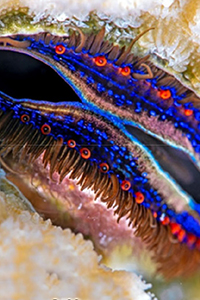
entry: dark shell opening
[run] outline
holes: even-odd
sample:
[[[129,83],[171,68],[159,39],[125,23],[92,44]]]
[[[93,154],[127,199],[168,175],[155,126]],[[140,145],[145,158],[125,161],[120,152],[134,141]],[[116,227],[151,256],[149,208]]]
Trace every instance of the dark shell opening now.
[[[70,86],[51,68],[45,64],[40,61],[33,58],[27,55],[10,51],[6,51],[2,50],[0,53],[0,90],[5,93],[15,98],[28,98],[34,100],[44,100],[52,102],[75,101],[80,102],[80,99]]]
[[[141,130],[127,125],[126,129],[144,145],[150,150],[154,157],[158,162],[163,170],[169,174],[183,189],[186,192],[191,195],[196,202],[200,204],[200,173],[198,169],[194,164],[189,156],[185,153],[177,149],[166,144],[154,137],[147,134]]]

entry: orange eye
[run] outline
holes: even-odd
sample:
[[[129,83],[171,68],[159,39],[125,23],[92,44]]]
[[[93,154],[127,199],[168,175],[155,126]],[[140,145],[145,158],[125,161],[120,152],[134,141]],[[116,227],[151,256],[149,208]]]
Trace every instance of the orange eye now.
[[[86,148],[82,148],[81,150],[80,148],[80,153],[82,158],[86,159],[90,158],[91,154],[90,150]]]
[[[51,130],[51,128],[48,124],[44,124],[43,126],[42,124],[41,130],[42,134],[46,135],[50,134]]]
[[[107,61],[107,59],[103,56],[98,56],[94,58],[94,61],[96,65],[101,67],[106,65]]]
[[[77,143],[73,140],[68,140],[67,145],[69,146],[67,147],[74,148],[75,148],[76,144]]]
[[[131,71],[130,67],[126,66],[124,67],[119,69],[120,73],[124,76],[129,76],[131,72]]]
[[[100,171],[103,173],[107,173],[109,170],[109,165],[106,163],[102,163],[98,166],[100,166]]]
[[[189,109],[185,109],[184,112],[185,116],[191,116],[193,114],[193,110]]]
[[[157,218],[157,212],[154,211],[153,213],[153,217],[156,218]]]
[[[20,119],[22,119],[20,120],[24,123],[26,123],[30,121],[30,116],[26,114],[23,114]]]
[[[171,96],[171,91],[169,90],[160,90],[159,93],[160,97],[164,100],[169,99]]]
[[[60,55],[64,53],[66,49],[63,45],[59,44],[61,45],[57,45],[55,48],[55,52]]]
[[[135,199],[138,204],[140,204],[144,202],[144,195],[140,192],[136,192],[135,195]]]
[[[129,181],[125,180],[123,182],[122,180],[121,186],[122,190],[127,191],[131,188],[131,183]]]

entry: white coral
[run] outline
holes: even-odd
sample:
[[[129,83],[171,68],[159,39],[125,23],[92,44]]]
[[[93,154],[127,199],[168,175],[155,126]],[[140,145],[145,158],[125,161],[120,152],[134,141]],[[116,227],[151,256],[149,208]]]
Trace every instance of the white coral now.
[[[22,299],[35,300],[57,299],[102,300],[121,299],[125,300],[134,299],[148,300],[152,297],[143,291],[150,286],[140,280],[136,275],[123,271],[114,271],[104,268],[99,262],[99,258],[94,250],[91,242],[84,240],[81,234],[74,235],[69,229],[63,231],[61,228],[53,226],[50,221],[43,221],[38,214],[25,211],[7,204],[6,194],[0,193],[0,234],[1,238],[0,243],[0,298],[6,300]],[[16,200],[13,195],[13,200]]]

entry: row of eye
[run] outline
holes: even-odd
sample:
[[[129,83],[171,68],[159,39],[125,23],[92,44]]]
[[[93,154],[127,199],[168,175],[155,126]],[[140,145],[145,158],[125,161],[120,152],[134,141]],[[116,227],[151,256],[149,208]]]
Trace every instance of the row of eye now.
[[[107,64],[107,60],[105,56],[98,56],[96,57],[95,57],[93,61],[94,61],[94,62],[97,66],[102,67],[106,65]],[[120,73],[124,76],[129,76],[131,72],[131,71],[130,67],[126,66],[124,67],[123,67],[119,69]],[[57,45],[55,48],[55,52],[59,55],[65,54],[64,53],[66,49],[63,45]]]
[[[186,236],[186,234],[185,230],[181,229],[180,225],[173,223],[170,222],[170,218],[167,216],[162,216],[160,217],[160,221],[164,226],[170,225],[171,229],[173,234],[177,235],[178,240],[181,242],[183,241]],[[91,156],[91,153],[89,149],[85,148],[81,148],[80,151],[82,158],[87,159]],[[142,204],[144,201],[144,196],[141,192],[137,191],[139,192],[135,192],[135,200],[138,204]],[[131,188],[131,184],[129,181],[125,180],[123,180],[121,184],[121,186],[122,190],[127,191]],[[106,163],[102,163],[99,165],[101,173],[107,173],[109,170],[109,165]],[[73,140],[68,140],[68,141],[67,145],[72,148],[76,147],[76,142]],[[192,234],[190,238],[188,235],[188,243],[192,245],[195,240],[194,240]],[[154,211],[153,213],[153,217],[156,218],[157,218],[157,212]],[[178,225],[180,227],[178,231],[177,229]]]
[[[166,100],[170,98],[171,96],[171,91],[169,90],[160,90],[159,92],[159,96],[164,100]],[[185,116],[191,116],[193,114],[193,110],[191,109],[184,109],[184,112]]]
[[[89,159],[91,156],[91,151],[87,148],[81,148],[80,150],[80,154],[83,159]],[[42,134],[46,135],[50,134],[51,130],[51,126],[45,123],[45,124],[42,125],[40,129],[42,133]],[[121,184],[121,186],[122,190],[127,191],[131,188],[131,184],[130,181],[126,180],[123,180]],[[139,191],[135,193],[135,197],[136,201],[138,204],[143,203],[144,199],[144,195],[140,192]],[[102,163],[99,165],[101,173],[107,173],[109,170],[109,165],[106,163]],[[24,123],[28,123],[30,120],[30,116],[26,114],[23,114],[20,119]],[[71,148],[75,148],[76,146],[76,142],[73,140],[68,140],[67,145]]]
[[[107,61],[105,57],[103,56],[98,56],[94,58],[94,61],[97,66],[102,67],[106,65]],[[164,100],[169,100],[167,99],[171,98],[171,91],[168,89],[164,89],[166,90],[159,90],[159,96]],[[119,72],[124,76],[129,76],[131,72],[131,71],[130,67],[126,66],[125,67],[119,68]],[[191,109],[185,109],[184,112],[185,115],[188,116],[192,115],[193,114],[193,110]]]
[[[190,247],[196,245],[200,250],[200,239],[197,239],[197,238],[194,234],[190,233],[188,233],[183,229],[181,225],[175,222],[171,222],[169,217],[167,216],[161,216],[160,218],[160,222],[164,225],[166,226],[169,225],[171,230],[172,234],[176,236],[180,243],[181,242],[186,241],[186,242]],[[154,218],[157,218],[157,214],[155,211],[153,214]]]
[[[80,149],[80,154],[83,159],[89,159],[91,156],[91,152],[87,147],[86,149],[85,147]],[[135,192],[135,201],[139,204],[143,203],[144,201],[144,196],[141,192],[137,191],[139,192]],[[48,124],[44,124],[41,126],[41,130],[42,134],[46,135],[50,134],[51,130],[51,128]],[[130,181],[126,180],[123,180],[121,184],[121,186],[122,190],[127,191],[131,188],[131,184]],[[99,167],[101,172],[104,173],[108,173],[109,169],[110,169],[108,164],[104,162],[102,163],[100,163]],[[21,121],[24,123],[26,123],[30,121],[30,116],[26,114],[23,114],[21,117]],[[76,141],[71,139],[67,141],[67,143],[68,147],[73,148],[77,147],[76,146]],[[161,223],[164,225],[166,225],[170,223],[169,217],[165,217],[162,221]],[[157,215],[156,212],[154,212],[154,216],[156,219]]]
[[[107,64],[107,60],[105,56],[95,56],[93,60],[95,64],[99,67],[103,67]],[[159,93],[160,97],[164,100],[166,100],[170,98],[171,96],[171,91],[167,89],[168,90],[160,90]],[[119,72],[124,76],[129,76],[131,72],[131,70],[129,66],[127,66],[119,68]],[[63,45],[57,45],[55,48],[55,52],[59,55],[65,54],[64,53],[66,49]]]
[[[181,229],[180,225],[175,223],[170,224],[170,220],[168,216],[165,216],[162,220],[162,217],[160,220],[163,225],[168,225],[168,223],[171,227],[172,233],[176,235],[179,241],[182,242],[186,236],[186,234],[185,230]],[[91,151],[87,148],[81,148],[80,150],[80,154],[83,159],[89,159],[91,156]],[[135,192],[135,199],[136,203],[141,204],[144,202],[144,197],[143,193],[139,192]],[[131,187],[131,182],[127,180],[123,180],[121,184],[121,189],[125,191],[128,191]],[[41,132],[45,135],[49,134],[51,131],[51,127],[47,124],[43,124],[41,127]],[[100,163],[99,167],[101,172],[106,174],[109,170],[109,166],[107,163],[103,162],[104,163]],[[30,116],[24,113],[21,117],[21,122],[26,123],[30,120]],[[77,143],[73,140],[68,140],[67,145],[71,148],[75,148]],[[191,234],[191,238],[189,235],[187,239],[189,244],[193,245],[196,241]],[[157,214],[155,211],[153,214],[154,218],[157,218]]]
[[[160,220],[163,225],[168,225],[168,223],[171,227],[172,233],[176,235],[179,241],[182,242],[186,236],[186,234],[185,230],[181,229],[180,225],[175,223],[170,224],[170,220],[168,216],[164,216],[166,217],[160,219]],[[83,159],[89,159],[91,156],[91,151],[87,148],[81,148],[80,150],[80,154]],[[137,191],[139,192],[135,192],[135,200],[138,204],[142,204],[144,201],[144,196],[141,192]],[[128,191],[131,187],[131,182],[127,180],[123,180],[121,184],[121,189],[125,191]],[[41,132],[45,135],[49,134],[51,131],[51,127],[47,124],[43,124],[41,127]],[[106,174],[109,170],[109,166],[107,163],[103,162],[104,163],[100,163],[99,167],[101,172]],[[26,123],[30,121],[30,116],[24,113],[21,117],[21,122]],[[67,145],[71,148],[75,148],[76,144],[75,140],[70,139],[72,140],[68,140]],[[194,236],[192,234],[191,237],[188,236],[188,243],[190,244],[194,244],[196,240],[192,237]],[[157,218],[157,214],[155,211],[153,214],[154,218]]]
[[[106,57],[101,55],[102,56],[95,56],[93,60],[95,64],[99,67],[103,67],[107,64],[107,60]],[[164,90],[160,90],[159,92],[159,96],[164,100],[168,100],[171,96],[171,91],[168,89]],[[119,72],[124,76],[128,76],[131,74],[131,70],[129,66],[119,67]],[[55,52],[59,55],[65,54],[64,53],[66,49],[63,45],[60,44],[55,47]],[[193,110],[191,109],[185,109],[184,112],[185,116],[190,116],[193,114]]]
[[[87,159],[91,157],[91,151],[87,148],[81,148],[80,150],[80,154],[82,158]],[[139,192],[135,192],[135,201],[139,204],[143,203],[144,201],[144,196],[141,192],[137,191]],[[126,180],[123,180],[121,184],[121,189],[125,191],[127,191],[131,188],[131,184],[130,181]],[[107,173],[109,170],[109,166],[108,164],[104,162],[99,165],[101,173]],[[67,145],[72,148],[75,148],[76,146],[76,142],[73,140],[68,140]]]

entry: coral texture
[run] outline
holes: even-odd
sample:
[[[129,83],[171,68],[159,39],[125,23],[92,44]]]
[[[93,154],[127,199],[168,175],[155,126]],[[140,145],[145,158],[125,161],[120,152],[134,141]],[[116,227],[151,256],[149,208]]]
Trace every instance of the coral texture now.
[[[200,29],[199,20],[200,4],[198,0],[154,0],[150,1],[142,0],[132,0],[104,1],[100,0],[96,1],[78,0],[74,1],[54,0],[41,0],[37,1],[31,0],[9,0],[11,1],[0,0],[0,32],[9,34],[13,34],[19,32],[23,33],[44,30],[44,29],[62,33],[66,31],[66,27],[72,24],[81,27],[86,27],[93,25],[97,26],[105,24],[107,31],[110,31],[110,38],[114,37],[125,38],[131,38],[136,34],[135,27],[140,32],[149,27],[154,27],[156,28],[138,42],[144,51],[150,51],[167,60],[165,65],[177,72],[176,74],[190,86],[194,88],[199,88],[200,76],[200,65],[199,52],[200,46],[199,35]],[[96,17],[91,16],[91,12],[95,12]],[[182,72],[182,74],[177,73]]]
[[[0,295],[2,299],[7,300],[27,299],[31,300],[58,299],[68,299],[91,300],[97,297],[102,300],[111,299],[136,299],[147,300],[152,298],[143,291],[150,286],[140,280],[136,275],[123,271],[114,271],[107,269],[99,263],[99,258],[93,249],[92,243],[84,240],[81,234],[74,235],[69,229],[63,230],[59,227],[52,226],[50,221],[43,221],[37,213],[32,213],[26,210],[21,210],[17,203],[17,198],[14,196],[6,196],[2,191],[0,194],[0,236],[1,234],[0,249],[1,256],[0,263]]]

